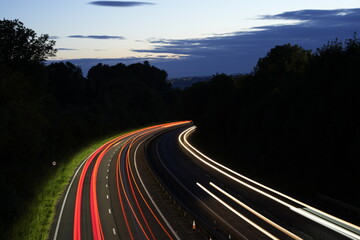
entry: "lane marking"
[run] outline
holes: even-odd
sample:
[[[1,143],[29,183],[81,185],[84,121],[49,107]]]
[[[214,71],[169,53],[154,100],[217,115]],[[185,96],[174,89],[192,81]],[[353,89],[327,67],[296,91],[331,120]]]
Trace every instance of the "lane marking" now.
[[[176,232],[172,227],[157,205],[154,200],[150,194],[143,181],[138,170],[137,163],[137,152],[139,147],[146,139],[145,139],[140,143],[139,143],[135,150],[134,155],[134,163],[135,169],[141,184],[150,200],[157,211],[161,217],[172,233],[176,239],[180,240],[181,239]]]
[[[108,209],[109,214],[111,214],[111,209]]]
[[[348,226],[348,228],[344,228],[334,224],[328,221],[329,224],[323,225],[327,227],[348,237],[351,235],[355,236],[355,238],[360,240],[360,236],[348,230],[350,228],[360,229],[360,227],[336,217],[308,205],[277,191],[259,183],[238,173],[211,159],[199,151],[188,142],[187,138],[190,132],[194,131],[196,127],[194,126],[185,130],[179,135],[178,140],[183,147],[190,153],[195,157],[205,164],[226,176],[243,185],[283,205],[287,207],[293,211],[316,222],[314,219],[320,218],[312,214],[303,214],[303,208],[299,211],[293,209],[300,209],[293,206],[265,192],[250,185],[231,175],[227,173],[215,166],[206,161],[200,157],[192,151],[193,150],[197,152],[197,153],[216,165],[236,175],[253,183],[254,184],[272,192],[305,207],[322,214],[330,218],[340,222]],[[185,144],[185,143],[192,149],[191,151]],[[182,136],[184,136],[184,143],[182,141]],[[332,228],[329,226],[337,226],[336,228]],[[342,229],[340,233],[339,228]]]
[[[113,230],[113,234],[116,235],[116,233],[115,228],[111,229]]]
[[[74,181],[78,173],[82,167],[89,158],[96,150],[88,156],[80,165],[76,171],[69,185],[65,195],[64,198],[59,215],[59,216],[56,227],[54,237],[53,239],[56,240],[57,238],[58,233],[61,220],[65,205],[71,188]]]
[[[169,169],[164,163],[161,157],[158,149],[158,145],[159,141],[157,141],[156,144],[156,149],[157,155],[160,161],[163,166],[168,172],[178,183],[180,185],[195,199],[199,202],[212,214],[218,218],[223,222],[230,228],[240,236],[244,239],[248,239],[241,233],[236,229],[228,222],[209,207],[193,193],[186,187],[181,182]]]

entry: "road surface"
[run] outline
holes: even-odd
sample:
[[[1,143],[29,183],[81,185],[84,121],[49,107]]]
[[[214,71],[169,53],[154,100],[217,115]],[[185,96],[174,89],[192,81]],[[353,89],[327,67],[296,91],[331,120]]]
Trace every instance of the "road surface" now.
[[[72,239],[76,240],[87,239],[199,239],[200,234],[191,230],[190,224],[184,225],[182,216],[177,216],[173,210],[174,206],[167,204],[162,192],[158,193],[160,185],[153,186],[156,181],[154,177],[150,172],[145,159],[145,141],[152,136],[167,129],[188,124],[190,122],[177,122],[145,128],[116,138],[103,145],[88,157],[79,167],[76,172],[59,204],[59,210],[51,234],[51,239]]]
[[[89,156],[79,167],[59,203],[58,212],[51,233],[51,239],[97,239],[242,239],[360,239],[360,228],[323,212],[258,183],[218,163],[202,154],[188,142],[188,138],[195,128],[190,121],[183,121],[149,127],[123,135],[106,143]]]
[[[187,127],[165,132],[153,140],[148,147],[151,166],[173,195],[185,209],[192,213],[197,222],[207,229],[211,238],[224,239],[338,239],[360,239],[360,227],[337,218],[279,192],[254,181],[218,163],[204,155],[189,143],[188,139],[190,134],[195,131],[195,127]]]

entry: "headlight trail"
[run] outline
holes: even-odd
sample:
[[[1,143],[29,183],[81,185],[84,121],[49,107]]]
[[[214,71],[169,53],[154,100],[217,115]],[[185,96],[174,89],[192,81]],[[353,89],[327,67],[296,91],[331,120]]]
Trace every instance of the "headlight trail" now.
[[[277,240],[279,240],[280,239],[276,237],[258,225],[241,214],[229,205],[219,198],[214,194],[207,189],[199,183],[196,183],[197,185],[212,197],[220,203],[238,216],[252,226],[272,239]]]
[[[179,135],[178,140],[182,147],[188,151],[192,155],[201,162],[225,176],[241,184],[246,187],[255,191],[273,200],[295,212],[330,229],[350,238],[360,240],[360,227],[336,217],[322,211],[299,201],[275,190],[270,188],[255,181],[238,173],[227,167],[211,159],[202,153],[190,144],[187,140],[188,136],[194,131],[196,127],[194,126],[185,130]],[[289,203],[274,196],[264,191],[266,190],[276,195],[280,196],[288,200],[312,211],[326,217],[328,219],[324,219],[303,210],[294,206]],[[239,179],[241,178],[255,185],[253,186]],[[337,225],[336,223],[341,223],[342,226]],[[265,190],[261,190],[261,188]]]
[[[301,238],[287,230],[270,220],[254,210],[248,206],[231,195],[213,183],[211,181],[210,184],[212,186],[220,192],[244,208],[272,226],[281,231],[292,238],[297,240],[301,240],[303,238]]]

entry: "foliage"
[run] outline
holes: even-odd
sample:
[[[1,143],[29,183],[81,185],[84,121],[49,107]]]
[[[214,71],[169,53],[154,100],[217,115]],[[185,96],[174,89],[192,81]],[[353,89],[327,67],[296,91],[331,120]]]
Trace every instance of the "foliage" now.
[[[126,133],[124,132],[111,137],[106,138],[102,140],[94,142],[83,148],[73,155],[69,157],[69,160],[65,162],[67,163],[61,162],[51,169],[48,170],[50,174],[41,185],[32,187],[36,197],[31,201],[23,214],[19,218],[13,226],[14,229],[11,232],[11,239],[16,240],[30,240],[34,239],[43,240],[49,239],[49,230],[56,214],[56,206],[59,200],[74,174],[74,170],[81,164],[81,162],[97,149],[104,144],[112,139]]]
[[[360,195],[352,190],[357,180],[357,172],[359,168],[360,150],[360,113],[360,97],[358,93],[360,89],[360,41],[356,36],[342,43],[338,41],[330,42],[313,53],[298,46],[288,44],[271,49],[265,57],[260,59],[252,74],[234,77],[216,74],[210,82],[193,85],[185,90],[183,102],[184,114],[194,119],[199,129],[193,140],[218,159],[226,159],[227,164],[252,177],[298,197],[309,198],[319,192],[358,206]]]
[[[127,66],[120,64],[114,66],[100,65],[94,66],[89,72],[89,76],[85,78],[80,68],[70,63],[55,63],[45,66],[41,61],[55,53],[52,49],[54,41],[47,41],[48,37],[44,35],[38,38],[33,30],[25,28],[19,20],[9,21],[4,19],[1,23],[0,100],[0,149],[3,156],[0,161],[0,190],[3,196],[0,200],[0,238],[5,240],[9,237],[12,225],[18,223],[18,219],[25,213],[36,214],[30,208],[38,203],[40,189],[47,188],[46,181],[52,178],[53,171],[51,163],[55,160],[61,166],[66,166],[71,155],[83,146],[96,139],[127,129],[154,122],[165,121],[174,118],[174,113],[169,107],[175,99],[172,94],[171,86],[166,82],[167,74],[146,62],[134,64]],[[42,216],[36,216],[40,225],[44,225],[44,221],[48,222],[52,215],[45,215],[46,219]],[[52,201],[55,195],[51,195],[47,200]],[[13,45],[9,48],[12,41]]]
[[[29,61],[42,62],[47,58],[55,55],[56,51],[53,47],[55,45],[55,41],[49,40],[49,36],[47,34],[43,34],[38,37],[36,33],[31,29],[26,28],[22,22],[18,20],[8,20],[4,19],[0,21],[0,62],[10,62]]]
[[[357,182],[360,154],[360,94],[360,41],[356,36],[343,42],[333,41],[313,53],[298,46],[288,44],[271,49],[265,57],[260,59],[251,74],[237,76],[215,75],[209,82],[199,82],[184,90],[173,90],[166,80],[168,74],[146,62],[129,65],[119,64],[112,66],[99,64],[91,68],[86,78],[80,68],[70,63],[55,63],[45,66],[42,61],[55,53],[53,41],[49,41],[47,35],[36,37],[35,32],[24,27],[20,21],[2,20],[0,24],[0,149],[2,156],[0,163],[0,190],[2,194],[0,201],[0,238],[5,239],[14,234],[12,226],[19,221],[29,221],[21,215],[38,204],[40,188],[50,192],[49,204],[53,205],[59,189],[48,189],[48,179],[58,179],[50,162],[56,160],[61,168],[67,166],[70,158],[77,150],[96,139],[122,130],[156,122],[177,119],[193,119],[198,128],[194,139],[206,152],[247,174],[278,189],[296,195],[309,195],[320,192],[356,205],[360,202],[360,196],[353,193],[352,185]],[[53,213],[34,218],[40,224],[48,225]],[[24,230],[16,236],[22,238],[26,235]],[[29,216],[36,215],[34,208]],[[67,176],[60,185],[67,181]]]

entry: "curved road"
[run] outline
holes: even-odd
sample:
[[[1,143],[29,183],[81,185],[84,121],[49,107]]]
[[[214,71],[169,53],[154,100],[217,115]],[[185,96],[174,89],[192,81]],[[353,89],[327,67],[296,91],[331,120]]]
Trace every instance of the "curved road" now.
[[[149,127],[123,135],[108,142],[94,152],[80,165],[60,202],[58,211],[51,234],[51,239],[165,239],[339,239],[360,239],[360,228],[309,206],[245,177],[223,166],[202,154],[186,140],[195,129],[189,121],[183,121]]]
[[[156,192],[159,186],[153,187],[154,178],[150,173],[145,160],[144,141],[154,135],[165,130],[174,128],[190,123],[185,121],[153,126],[123,135],[110,141],[102,146],[89,156],[79,167],[69,185],[67,191],[62,198],[51,234],[51,239],[72,239],[76,240],[83,239],[195,239],[199,239],[199,234],[187,230],[180,221],[175,222],[172,213],[167,210],[163,214],[165,202],[160,200],[154,201],[160,197]]]

